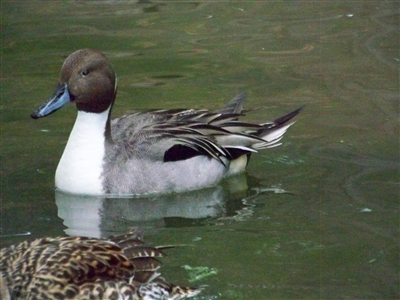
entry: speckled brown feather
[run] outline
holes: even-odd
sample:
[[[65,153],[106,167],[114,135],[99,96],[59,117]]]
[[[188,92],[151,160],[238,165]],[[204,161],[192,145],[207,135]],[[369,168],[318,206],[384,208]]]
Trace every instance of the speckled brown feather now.
[[[161,262],[155,258],[166,256],[161,250],[144,244],[135,232],[129,234],[112,238],[108,240],[79,237],[44,238],[11,246],[0,251],[1,259],[0,267],[1,277],[0,285],[2,298],[11,299],[145,299],[183,299],[199,293],[202,289],[182,288],[166,283],[155,271],[161,267]]]

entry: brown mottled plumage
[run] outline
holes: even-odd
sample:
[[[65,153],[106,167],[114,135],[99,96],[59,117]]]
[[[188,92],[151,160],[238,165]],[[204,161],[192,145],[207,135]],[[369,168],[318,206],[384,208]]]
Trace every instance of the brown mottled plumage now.
[[[157,258],[165,256],[162,250],[169,247],[152,247],[145,245],[136,232],[107,239],[101,239],[82,237],[43,238],[24,242],[0,250],[0,299],[126,299],[139,300],[172,299],[176,300],[191,297],[200,293],[201,289],[195,288],[184,288],[167,283],[156,271],[162,264]]]

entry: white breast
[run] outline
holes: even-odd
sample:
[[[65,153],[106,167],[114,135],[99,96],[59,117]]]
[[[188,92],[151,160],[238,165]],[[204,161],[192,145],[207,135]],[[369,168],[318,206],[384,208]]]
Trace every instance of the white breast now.
[[[102,113],[89,113],[78,110],[78,115],[66,146],[56,171],[55,181],[56,187],[60,190],[71,193],[82,194],[104,194],[101,175],[103,170],[103,160],[105,153],[105,128],[109,112],[109,109]]]

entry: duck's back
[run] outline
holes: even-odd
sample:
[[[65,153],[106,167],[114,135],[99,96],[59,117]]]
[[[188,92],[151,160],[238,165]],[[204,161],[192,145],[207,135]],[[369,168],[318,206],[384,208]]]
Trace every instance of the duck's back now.
[[[245,94],[241,93],[234,97],[227,105],[217,112],[191,109],[159,110],[135,113],[113,120],[111,124],[111,133],[114,143],[108,146],[106,150],[104,178],[104,185],[106,193],[117,194],[140,194],[178,192],[203,188],[218,183],[226,174],[231,175],[244,171],[251,153],[255,152],[259,149],[269,148],[277,146],[284,133],[294,123],[288,123],[301,109],[296,110],[271,122],[260,124],[250,123],[239,121]]]
[[[155,111],[141,112],[121,117],[111,121],[111,133],[114,143],[107,148],[107,155],[105,165],[105,185],[107,193],[116,194],[133,194],[162,193],[176,191],[192,190],[211,185],[222,179],[226,172],[229,161],[223,157],[219,158],[219,154],[228,154],[215,141],[212,135],[205,133],[204,128],[218,132],[223,129],[214,128],[200,119],[206,111],[190,110],[161,110]],[[204,129],[196,128],[200,126]]]
[[[113,237],[108,240],[80,237],[42,238],[1,249],[0,275],[1,293],[2,299],[127,299],[135,300],[164,299],[180,299],[193,296],[199,293],[201,289],[180,287],[167,283],[156,271],[162,264],[157,258],[165,256],[162,250],[171,246],[152,247],[145,245],[136,232],[132,232],[125,235]]]

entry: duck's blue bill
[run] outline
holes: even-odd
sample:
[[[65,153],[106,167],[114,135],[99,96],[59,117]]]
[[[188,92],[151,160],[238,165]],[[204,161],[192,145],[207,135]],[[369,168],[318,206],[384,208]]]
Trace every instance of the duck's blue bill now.
[[[35,119],[39,118],[44,117],[54,112],[66,104],[70,102],[71,99],[68,90],[67,84],[66,83],[64,84],[60,84],[58,85],[56,90],[52,97],[38,108],[31,114],[31,117]]]

